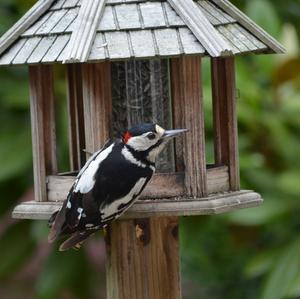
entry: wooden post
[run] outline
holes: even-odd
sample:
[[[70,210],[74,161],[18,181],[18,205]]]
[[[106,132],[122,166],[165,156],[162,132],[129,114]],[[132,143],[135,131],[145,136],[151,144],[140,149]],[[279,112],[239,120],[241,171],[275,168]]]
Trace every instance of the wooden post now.
[[[184,57],[171,59],[171,82],[172,90],[173,112],[174,128],[188,128],[190,132],[184,135],[182,141],[176,141],[176,165],[177,171],[185,170],[185,186],[187,195],[193,197],[202,197],[207,195],[206,161],[205,154],[205,133],[204,124],[203,101],[201,82],[201,61],[199,57]]]
[[[235,191],[240,189],[239,166],[238,145],[237,120],[236,109],[236,100],[235,93],[236,89],[235,84],[235,78],[234,57],[230,57],[226,58],[211,58],[212,76],[213,111],[214,113],[214,127],[215,149],[215,163],[218,165],[227,165],[229,169],[230,189]]]
[[[112,103],[111,88],[111,67],[109,61],[104,63],[90,64],[82,64],[82,85],[83,93],[84,113],[85,127],[86,149],[88,152],[92,153],[100,149],[111,136]]]
[[[107,291],[108,299],[142,299],[146,298],[151,299],[181,299],[180,273],[179,264],[178,217],[173,217],[158,218],[154,218],[142,219],[114,222],[107,234]]]
[[[85,149],[84,117],[83,106],[82,83],[81,69],[81,65],[77,64],[70,64],[66,66],[67,88],[68,113],[69,115],[69,146],[70,166],[72,171],[78,170],[84,165],[85,161],[85,154],[83,150]]]
[[[47,175],[56,174],[57,170],[56,149],[55,118],[54,88],[53,81],[53,70],[51,65],[45,66],[40,65],[38,66],[29,66],[30,92],[31,121],[32,133],[33,155],[34,184],[35,192],[35,200],[40,201],[47,201],[46,178]]]

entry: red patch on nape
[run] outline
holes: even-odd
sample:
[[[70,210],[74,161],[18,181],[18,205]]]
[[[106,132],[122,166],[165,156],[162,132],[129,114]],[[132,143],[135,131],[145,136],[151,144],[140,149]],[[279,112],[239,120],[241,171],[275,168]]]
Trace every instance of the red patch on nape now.
[[[127,143],[132,136],[129,131],[128,131],[124,133],[122,137],[124,143]]]

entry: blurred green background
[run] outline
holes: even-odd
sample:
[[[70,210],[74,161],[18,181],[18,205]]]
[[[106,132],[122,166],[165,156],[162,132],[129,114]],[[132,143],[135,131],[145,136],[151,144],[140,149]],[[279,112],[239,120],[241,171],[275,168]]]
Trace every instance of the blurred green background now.
[[[265,299],[300,298],[300,89],[300,66],[299,45],[300,23],[300,1],[283,0],[234,0],[233,2],[270,33],[284,44],[288,51],[286,55],[249,56],[237,58],[237,84],[239,91],[238,105],[240,158],[242,187],[260,192],[265,200],[262,206],[224,215],[186,218],[181,220],[182,269],[184,299]],[[46,223],[41,221],[17,221],[10,218],[11,208],[22,200],[32,199],[32,164],[27,73],[26,68],[0,68],[0,206],[0,299],[30,299],[105,298],[105,257],[103,240],[100,235],[89,241],[83,250],[77,252],[57,253],[56,248],[49,246],[46,241],[47,231]],[[35,1],[0,0],[0,35],[12,25]],[[58,153],[61,164],[66,163],[67,151],[66,127],[63,118],[67,112],[62,104],[58,110],[60,137]],[[206,115],[211,115],[208,62],[204,66],[206,105]],[[64,96],[64,83],[59,81],[56,87],[58,98]],[[208,118],[208,137],[212,134],[211,122]],[[57,67],[58,77],[63,71]]]

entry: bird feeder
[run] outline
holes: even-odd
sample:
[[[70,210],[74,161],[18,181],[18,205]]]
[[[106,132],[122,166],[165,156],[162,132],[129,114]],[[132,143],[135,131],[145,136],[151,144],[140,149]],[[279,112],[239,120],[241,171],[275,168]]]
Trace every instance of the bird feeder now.
[[[234,57],[238,54],[284,53],[283,47],[227,0],[71,0],[40,0],[0,39],[0,65],[28,65],[29,70],[35,197],[34,201],[21,203],[13,212],[15,218],[46,219],[59,208],[75,178],[71,171],[77,171],[84,165],[86,153],[98,150],[115,131],[146,121],[155,121],[167,128],[189,128],[189,133],[177,140],[159,162],[159,170],[145,190],[140,200],[117,221],[110,226],[107,239],[107,286],[108,298],[155,298],[172,299],[181,298],[180,289],[178,226],[178,216],[215,214],[258,205],[262,202],[261,196],[254,191],[240,190]],[[70,160],[70,173],[59,174],[57,169],[53,64],[64,64],[66,72]],[[214,130],[214,164],[206,165],[206,152],[201,69],[201,59],[208,56],[211,61],[213,114],[204,117],[213,118]]]

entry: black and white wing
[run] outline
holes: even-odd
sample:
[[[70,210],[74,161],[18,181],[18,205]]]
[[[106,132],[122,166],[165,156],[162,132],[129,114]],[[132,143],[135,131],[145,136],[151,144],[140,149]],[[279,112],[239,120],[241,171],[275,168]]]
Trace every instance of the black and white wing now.
[[[68,194],[67,198],[64,203],[61,209],[53,214],[49,221],[49,224],[51,228],[48,238],[49,242],[52,242],[60,236],[71,234],[79,229],[78,225],[82,217],[85,217],[85,213],[83,213],[83,202],[86,207],[87,204],[91,205],[89,209],[97,208],[94,203],[91,192],[95,183],[94,175],[99,165],[111,152],[114,145],[114,141],[110,140],[98,151],[93,154],[88,160],[78,174],[74,183]]]

